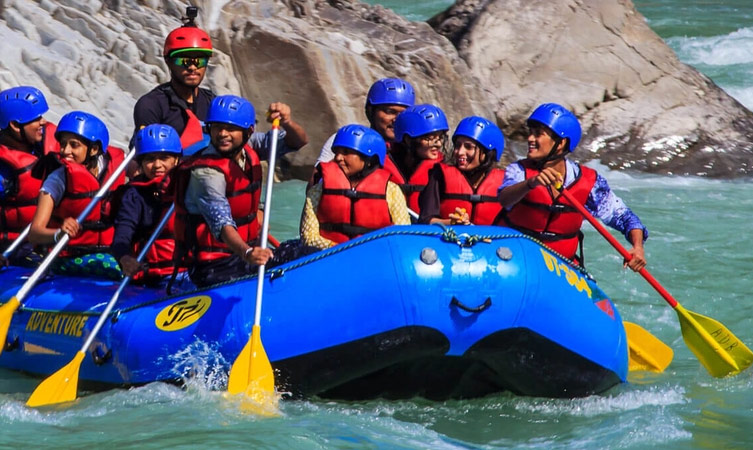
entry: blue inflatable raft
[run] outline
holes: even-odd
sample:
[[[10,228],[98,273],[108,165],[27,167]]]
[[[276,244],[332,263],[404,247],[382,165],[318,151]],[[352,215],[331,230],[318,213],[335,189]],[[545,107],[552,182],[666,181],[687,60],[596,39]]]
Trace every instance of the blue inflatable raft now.
[[[475,397],[506,390],[523,395],[554,397],[578,397],[601,392],[627,379],[628,351],[622,320],[613,304],[589,277],[527,237],[507,228],[483,227],[394,226],[266,271],[261,326],[262,342],[275,371],[278,390],[299,397],[313,396],[348,399],[425,397],[435,399]],[[123,386],[159,381],[181,381],[195,358],[181,358],[201,346],[209,348],[215,365],[226,372],[248,339],[254,316],[256,277],[171,296],[155,289],[128,286],[80,367],[81,382]],[[118,286],[116,282],[52,276],[38,282],[12,320],[0,366],[42,376],[51,374],[71,360]],[[0,271],[0,302],[5,302],[17,291],[31,270],[13,267]]]

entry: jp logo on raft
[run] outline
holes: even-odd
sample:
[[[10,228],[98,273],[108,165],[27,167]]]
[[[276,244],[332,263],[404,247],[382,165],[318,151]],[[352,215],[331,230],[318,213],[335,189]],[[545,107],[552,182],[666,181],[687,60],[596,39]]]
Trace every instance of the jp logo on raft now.
[[[199,320],[208,310],[211,304],[211,297],[203,295],[180,300],[164,308],[155,318],[155,324],[160,330],[167,331],[176,331],[187,327]]]

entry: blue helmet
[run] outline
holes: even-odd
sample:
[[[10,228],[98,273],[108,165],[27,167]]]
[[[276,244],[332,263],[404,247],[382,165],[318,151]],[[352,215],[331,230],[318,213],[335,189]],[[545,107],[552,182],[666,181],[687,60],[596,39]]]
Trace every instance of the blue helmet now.
[[[505,140],[502,131],[494,124],[490,121],[484,118],[476,116],[470,116],[461,120],[458,124],[452,137],[453,141],[459,136],[464,136],[477,142],[484,150],[489,151],[496,150],[495,160],[499,162],[505,145]]]
[[[73,111],[63,116],[58,125],[55,134],[55,138],[59,141],[61,132],[69,132],[79,136],[90,142],[91,144],[100,143],[103,153],[106,153],[109,142],[109,134],[106,126],[100,119],[93,115],[82,111]]]
[[[439,107],[429,104],[419,104],[407,108],[396,117],[394,125],[395,138],[396,142],[402,142],[405,135],[415,138],[421,136],[438,131],[449,131],[448,123],[445,115]]]
[[[174,128],[168,125],[158,124],[151,124],[138,131],[135,138],[135,152],[137,157],[152,153],[159,153],[174,154],[177,156],[182,156],[182,146],[180,138]]]
[[[555,134],[561,138],[569,138],[569,144],[568,151],[572,152],[577,146],[581,138],[582,132],[581,127],[577,118],[574,114],[559,104],[553,103],[546,103],[537,107],[528,119],[528,121],[536,121],[550,128]]]
[[[415,102],[415,94],[412,85],[408,82],[399,78],[384,78],[378,80],[371,85],[367,95],[367,105],[371,105],[392,104],[406,106],[412,106]]]
[[[41,117],[49,110],[48,105],[44,96],[40,90],[34,87],[26,86],[18,86],[0,92],[0,129],[6,129],[12,120],[21,124],[25,124]]]
[[[219,96],[214,98],[211,104],[205,121],[207,124],[216,123],[223,123],[237,126],[241,128],[247,129],[255,124],[255,110],[251,102],[242,97],[230,95]]]
[[[351,124],[342,127],[338,130],[331,148],[342,147],[353,150],[360,153],[368,158],[374,155],[378,156],[379,162],[383,167],[386,154],[386,145],[384,140],[380,134],[374,130],[365,126],[357,124]]]

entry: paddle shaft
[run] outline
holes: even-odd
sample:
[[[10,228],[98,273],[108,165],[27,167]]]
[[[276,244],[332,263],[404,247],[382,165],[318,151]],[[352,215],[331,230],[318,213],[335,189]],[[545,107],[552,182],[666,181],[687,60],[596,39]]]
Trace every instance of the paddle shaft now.
[[[266,182],[265,203],[265,212],[263,216],[260,247],[265,250],[268,246],[269,236],[269,229],[271,210],[272,192],[274,181],[274,173],[276,160],[277,146],[279,135],[279,119],[275,119],[272,128],[272,136],[268,164],[268,174]],[[259,327],[261,312],[264,276],[265,272],[265,265],[258,265],[258,273],[255,314],[254,319],[254,325]]]
[[[64,248],[70,239],[69,234],[63,233],[63,235],[56,244],[40,265],[19,290],[15,297],[17,302],[21,303],[27,294],[41,277],[60,251]],[[132,151],[126,155],[125,159],[99,190],[80,215],[76,219],[79,223],[83,222],[109,190],[123,171],[125,170],[128,164],[135,156],[135,152]]]
[[[632,256],[628,251],[607,229],[582,205],[575,199],[572,196],[565,188],[559,191],[581,214],[623,257],[627,261],[632,260]],[[678,303],[659,283],[648,271],[644,266],[639,272],[644,278],[664,299],[672,308],[676,308]]]
[[[88,349],[106,320],[111,311],[118,300],[120,295],[131,279],[131,277],[125,277],[121,282],[116,292],[110,300],[101,314],[97,322],[79,351],[84,352]],[[140,263],[174,213],[175,206],[173,202],[158,224],[156,228],[146,243],[137,256],[136,260]]]
[[[8,258],[21,244],[26,238],[30,232],[31,224],[28,224],[24,229],[19,235],[2,254],[3,258]]]

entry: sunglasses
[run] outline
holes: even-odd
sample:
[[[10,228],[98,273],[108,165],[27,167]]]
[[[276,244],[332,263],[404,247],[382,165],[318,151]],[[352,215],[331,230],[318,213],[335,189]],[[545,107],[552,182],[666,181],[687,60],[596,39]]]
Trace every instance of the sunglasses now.
[[[198,69],[205,68],[208,64],[209,57],[204,56],[200,57],[192,57],[179,56],[170,58],[172,63],[177,66],[180,66],[187,69],[191,66],[194,66]]]

